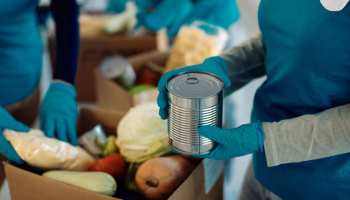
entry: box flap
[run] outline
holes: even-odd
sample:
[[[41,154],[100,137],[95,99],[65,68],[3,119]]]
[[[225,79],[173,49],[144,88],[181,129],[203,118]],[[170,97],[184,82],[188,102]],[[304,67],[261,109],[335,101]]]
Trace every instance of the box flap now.
[[[104,78],[99,69],[95,69],[95,73],[97,92],[97,105],[103,108],[111,109],[123,112],[127,112],[132,106],[132,98],[127,91],[122,88],[113,82]]]
[[[116,198],[111,197],[99,194],[70,185],[57,181],[23,170],[12,165],[4,162],[6,175],[8,180],[12,200],[37,200],[39,199],[56,200],[116,200]]]
[[[169,53],[167,52],[162,52],[155,50],[156,51],[152,51],[146,52],[131,56],[128,58],[129,62],[133,67],[136,71],[143,67],[146,64],[150,62],[156,63],[159,64],[165,64],[166,61],[169,55]]]
[[[81,108],[79,113],[78,122],[78,133],[81,134],[85,133],[93,128],[97,125],[101,125],[106,132],[106,133],[115,135],[116,133],[116,129],[119,122],[122,118],[124,116],[125,112],[112,110],[110,109],[105,109],[92,105],[90,106],[86,106]]]
[[[169,200],[222,200],[223,198],[223,176],[219,179],[215,185],[208,194],[205,193],[204,180],[204,169],[203,162],[201,162],[192,173],[186,180],[169,198]]]

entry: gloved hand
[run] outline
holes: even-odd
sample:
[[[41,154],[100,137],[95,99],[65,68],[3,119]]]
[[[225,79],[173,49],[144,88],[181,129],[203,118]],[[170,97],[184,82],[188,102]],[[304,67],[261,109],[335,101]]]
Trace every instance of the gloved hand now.
[[[153,7],[154,8],[149,8],[150,4],[148,3],[144,3],[141,5],[137,1],[136,3],[138,6],[138,15],[137,13],[138,24],[143,26],[150,30],[155,32],[160,30],[162,28],[167,28],[168,33],[169,37],[173,38],[177,33],[180,27],[185,23],[187,18],[191,12],[193,5],[191,0],[182,0],[180,4],[178,1],[170,0],[162,0]],[[149,2],[147,1],[140,1],[143,2]]]
[[[77,120],[77,112],[78,114],[76,99],[76,92],[73,86],[67,83],[61,82],[57,82],[51,84],[41,106],[40,112],[41,128],[45,134],[49,137],[55,137],[60,140],[69,142],[74,145],[78,145],[77,138],[76,124]]]
[[[228,76],[227,68],[226,64],[224,60],[218,56],[217,56],[206,59],[202,64],[189,66],[187,67],[181,68],[171,71],[168,72],[163,75],[158,83],[158,88],[159,94],[157,100],[158,105],[160,109],[159,111],[159,115],[160,115],[162,119],[166,119],[168,116],[168,99],[166,86],[169,80],[175,76],[182,73],[195,72],[199,72],[210,73],[217,76],[219,78],[223,81],[224,85],[225,88],[229,87],[231,83],[231,82]]]
[[[106,8],[106,12],[109,13],[120,13],[124,11],[126,7],[126,5],[128,1],[129,0],[109,0]]]
[[[27,132],[31,129],[25,125],[20,122],[16,121],[6,110],[1,107],[0,108],[0,153],[8,159],[17,163],[17,164],[21,164],[24,162],[19,156],[8,141],[6,139],[3,134],[4,129],[8,129],[20,132]]]
[[[263,149],[264,140],[264,136],[262,128],[260,123],[253,123],[249,124],[243,125],[237,128],[227,129],[223,129],[215,127],[209,126],[204,126],[199,128],[199,133],[203,136],[213,140],[217,146],[208,154],[199,157],[208,158],[218,160],[226,160],[235,157],[246,155]]]
[[[227,29],[235,22],[239,19],[240,13],[239,15],[239,10],[237,4],[235,0],[197,0],[189,17],[187,18],[186,23],[191,23],[194,21],[203,21],[207,23],[222,27],[222,28]]]

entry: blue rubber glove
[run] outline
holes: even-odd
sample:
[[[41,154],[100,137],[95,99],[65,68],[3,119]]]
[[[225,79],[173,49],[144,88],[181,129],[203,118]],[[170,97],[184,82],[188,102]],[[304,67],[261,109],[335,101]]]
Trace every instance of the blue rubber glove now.
[[[135,3],[138,9],[142,12],[148,11],[149,10],[155,7],[161,0],[134,0]]]
[[[264,137],[263,131],[260,123],[253,123],[244,125],[237,128],[228,129],[224,129],[210,126],[199,127],[199,133],[203,136],[211,139],[216,142],[216,147],[208,154],[199,157],[208,158],[218,160],[226,160],[235,157],[246,155],[263,149]]]
[[[126,5],[128,1],[129,0],[109,0],[106,8],[106,12],[109,13],[120,13],[124,11],[126,7]]]
[[[138,5],[138,15],[137,13],[138,24],[143,26],[150,30],[155,32],[160,30],[162,28],[167,28],[168,33],[169,37],[173,38],[177,33],[179,29],[185,22],[188,17],[192,11],[193,5],[191,0],[182,0],[180,4],[178,1],[170,0],[162,0],[151,9],[149,8],[141,8]]]
[[[216,76],[221,79],[224,83],[224,87],[226,88],[230,86],[231,82],[228,76],[227,68],[226,64],[224,60],[218,56],[217,56],[206,59],[202,64],[201,64],[189,66],[171,71],[168,72],[163,75],[158,83],[158,88],[159,94],[157,100],[158,105],[160,109],[159,111],[159,115],[160,115],[162,119],[166,119],[168,116],[168,99],[166,86],[169,80],[175,76],[182,73],[193,72],[201,72],[210,73]]]
[[[8,159],[18,164],[22,164],[24,162],[19,156],[13,148],[11,144],[7,141],[3,134],[4,129],[8,129],[20,132],[27,132],[30,130],[27,126],[16,120],[4,109],[0,106],[0,153]]]
[[[237,5],[236,0],[197,0],[189,17],[187,18],[186,23],[191,23],[196,20],[203,21],[207,23],[222,27],[222,28],[227,29],[235,22],[239,19],[240,13],[239,15],[239,10]]]
[[[67,141],[74,145],[78,145],[77,138],[76,124],[77,120],[77,113],[76,92],[73,86],[67,83],[60,82],[56,82],[51,84],[41,106],[40,112],[41,128],[45,134],[49,137],[55,137],[62,141]]]

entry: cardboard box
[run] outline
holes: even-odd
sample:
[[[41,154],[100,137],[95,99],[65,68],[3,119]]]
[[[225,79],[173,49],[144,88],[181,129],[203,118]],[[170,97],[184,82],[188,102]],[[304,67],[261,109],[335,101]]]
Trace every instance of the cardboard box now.
[[[132,96],[130,96],[129,92],[124,89],[115,83],[109,80],[106,80],[101,73],[97,68],[95,71],[96,88],[97,88],[96,94],[97,92],[97,103],[99,107],[111,110],[117,110],[123,112],[128,112],[129,108],[135,105],[135,101],[134,101]],[[152,62],[160,65],[165,62],[165,61],[169,53],[160,52],[156,51],[148,52],[134,56],[129,58],[129,61],[134,68],[137,74],[144,68],[146,64]]]
[[[117,200],[117,198],[102,195],[70,185],[44,177],[34,173],[19,168],[8,163],[4,163],[12,200]],[[210,193],[206,194],[205,195],[203,183],[203,167],[200,163],[197,167],[181,186],[168,198],[171,200],[217,200],[222,199],[222,190],[223,178],[221,177],[220,179],[212,189]]]
[[[161,33],[157,34],[149,34],[137,36],[129,36],[125,34],[112,35],[108,35],[103,32],[102,29],[104,21],[108,20],[108,16],[95,15],[89,17],[83,16],[89,20],[83,20],[80,25],[80,52],[79,63],[76,80],[76,85],[79,101],[83,101],[92,102],[96,100],[96,92],[94,74],[94,69],[98,67],[104,58],[113,55],[129,56],[153,50],[166,48],[163,43],[167,43]],[[49,34],[48,43],[49,49],[50,51],[51,63],[55,64],[56,57],[55,38],[54,34]]]
[[[6,175],[9,185],[12,200],[81,200],[117,200],[117,198],[102,195],[89,191],[41,176],[40,175],[17,167],[8,163],[4,163]],[[171,200],[219,200],[223,199],[223,176],[217,181],[215,185],[208,194],[205,193],[204,188],[204,168],[202,163],[199,163],[191,174],[174,192],[169,198]],[[115,134],[115,126],[124,114],[117,111],[109,111],[106,109],[100,108],[97,106],[90,106],[83,108],[79,118],[78,127],[80,133],[84,132],[99,124],[110,134]]]
[[[41,176],[29,170],[22,169],[8,163],[4,163],[7,177],[11,194],[12,200],[99,200],[116,200],[117,198],[102,195],[73,186]],[[98,94],[98,100],[95,105],[82,106],[78,121],[78,129],[79,133],[83,133],[100,123],[106,132],[110,134],[115,134],[117,125],[119,121],[128,109],[132,106],[132,102],[127,93],[112,81],[104,79],[98,71],[96,71]],[[172,200],[219,200],[223,198],[223,176],[217,181],[208,194],[205,193],[204,184],[204,169],[203,162],[200,162],[190,175],[173,193],[169,198]]]
[[[155,40],[153,36],[134,37],[132,38],[125,36],[114,36],[116,37],[93,39],[81,39],[80,54],[78,70],[77,69],[76,85],[78,96],[78,101],[85,101],[92,102],[96,100],[95,88],[94,71],[100,64],[104,58],[113,55],[120,54],[118,55],[128,56],[156,48]],[[51,38],[49,42],[50,46],[51,57],[52,63],[55,63],[54,40]]]

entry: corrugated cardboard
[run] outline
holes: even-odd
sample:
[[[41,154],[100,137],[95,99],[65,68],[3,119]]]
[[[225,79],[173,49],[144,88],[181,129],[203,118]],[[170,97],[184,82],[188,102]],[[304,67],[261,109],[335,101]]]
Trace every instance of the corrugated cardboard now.
[[[112,110],[117,110],[123,112],[127,112],[134,104],[133,99],[126,90],[121,87],[113,82],[104,78],[99,69],[94,69],[95,74],[97,99],[97,105],[101,108]],[[164,63],[169,53],[164,52],[154,51],[144,53],[133,56],[128,59],[129,61],[136,71],[138,71],[144,67],[145,63],[151,62],[158,63]]]
[[[98,68],[95,71],[95,76],[97,92],[97,105],[102,108],[111,110],[115,110],[123,112],[127,112],[133,105],[132,98],[129,94],[128,92],[112,81],[105,79]]]
[[[78,100],[95,100],[95,94],[91,93],[91,91],[94,91],[94,78],[93,73],[94,69],[98,67],[104,58],[108,56],[118,54],[126,56],[144,52],[149,50],[156,49],[156,40],[154,36],[131,37],[123,36],[114,36],[116,37],[102,38],[94,38],[96,39],[86,38],[87,39],[82,38],[81,43],[81,51],[80,55],[79,66],[77,74],[76,84],[78,92]]]
[[[7,163],[5,163],[5,170],[9,185],[12,200],[116,200],[116,198],[109,197],[85,190],[60,182],[23,170]]]
[[[117,200],[117,198],[102,195],[92,192],[73,186],[32,173],[19,168],[7,163],[4,163],[12,200]],[[223,178],[221,178],[213,188],[209,194],[204,194],[203,177],[203,166],[200,164],[187,179],[169,198],[171,200],[218,200],[222,199],[222,190]]]
[[[119,36],[112,36],[114,37],[94,38],[81,38],[80,54],[78,70],[77,69],[76,85],[78,96],[79,101],[96,101],[95,87],[94,70],[99,66],[103,59],[109,56],[118,54],[120,55],[127,56],[151,50],[156,48],[156,40],[154,36],[141,36],[137,37]],[[51,56],[53,65],[55,62],[55,47],[54,38],[50,37],[49,43]]]
[[[96,105],[92,105],[94,106],[85,106],[80,109],[80,111],[78,121],[78,133],[82,134],[90,130],[96,126],[97,125],[101,125],[106,133],[111,135],[116,133],[116,128],[119,121],[125,113],[125,112],[107,109],[102,108]]]

